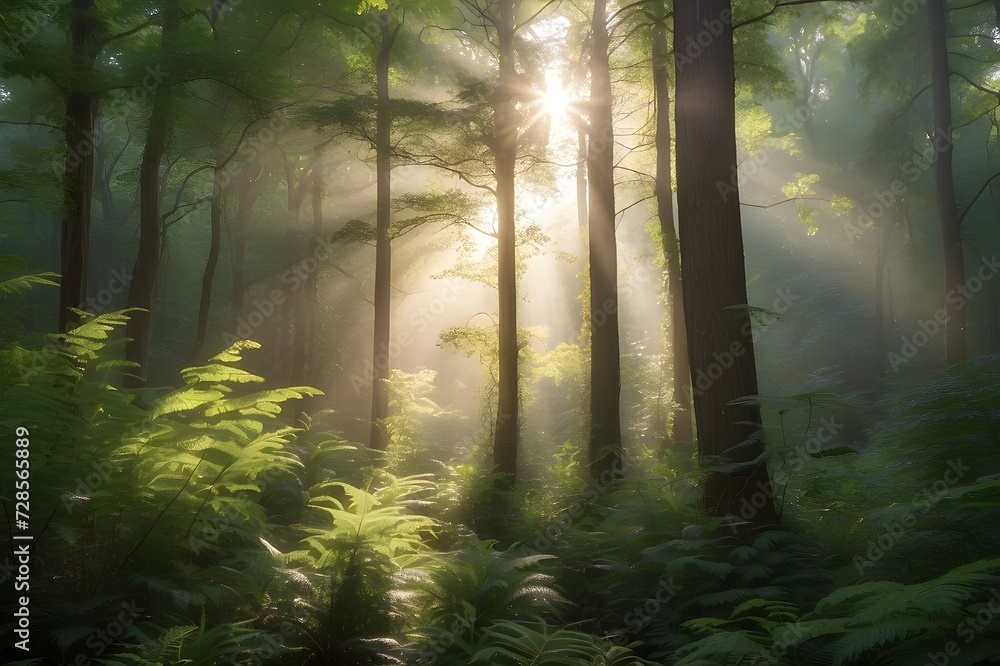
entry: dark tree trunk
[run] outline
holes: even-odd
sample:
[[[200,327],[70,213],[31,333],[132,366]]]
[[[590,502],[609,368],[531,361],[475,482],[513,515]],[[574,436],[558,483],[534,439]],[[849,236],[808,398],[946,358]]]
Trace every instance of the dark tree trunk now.
[[[499,20],[497,24],[499,67],[499,78],[492,103],[494,119],[494,152],[496,164],[496,190],[498,229],[499,368],[497,416],[495,426],[493,454],[493,471],[504,474],[508,483],[512,484],[516,480],[519,431],[517,310],[517,294],[515,256],[515,174],[518,134],[515,100],[516,75],[514,52],[514,0],[499,0]]]
[[[87,281],[89,266],[89,241],[94,178],[95,126],[99,103],[99,95],[73,87],[66,97],[65,128],[66,151],[63,188],[64,208],[61,233],[60,264],[61,275],[58,326],[61,333],[75,325],[79,318],[69,308],[83,309],[87,299]],[[95,0],[73,0],[70,24],[72,65],[77,83],[93,69],[97,51],[92,13],[95,7]]]
[[[595,478],[621,477],[620,368],[617,279],[617,255],[615,231],[614,166],[614,135],[611,81],[608,57],[607,0],[597,0],[594,7],[590,61],[591,89],[589,106],[590,120],[588,131],[589,228],[589,257],[591,288],[590,318],[591,328],[591,368],[589,462],[591,475]]]
[[[673,386],[673,400],[678,405],[673,415],[672,440],[693,442],[690,394],[690,376],[684,314],[680,262],[680,251],[675,224],[673,206],[671,155],[671,103],[669,93],[669,67],[671,59],[667,41],[667,4],[661,0],[657,8],[657,15],[653,30],[652,49],[655,108],[656,179],[654,187],[664,255],[670,326],[669,342],[672,356]]]
[[[313,342],[316,338],[316,332],[319,308],[318,288],[319,276],[319,269],[306,280],[304,291],[307,315],[304,320],[302,329],[303,337],[302,347],[306,351],[303,366],[305,383],[314,386],[319,384],[319,377],[315,370],[316,364],[310,364],[308,350],[312,349]],[[311,192],[312,216],[312,229],[314,238],[319,238],[323,232],[323,195],[322,172],[318,163],[313,174]],[[305,404],[305,401],[297,401]]]
[[[206,342],[211,304],[212,289],[221,249],[221,243],[223,211],[223,189],[221,185],[221,178],[225,164],[217,161],[213,171],[215,187],[212,195],[210,216],[211,236],[210,245],[202,282],[199,304],[199,313],[197,326],[195,347],[192,356],[193,363],[201,360]]]
[[[162,249],[162,233],[160,213],[162,194],[160,172],[170,124],[171,100],[172,92],[168,86],[162,84],[156,91],[139,173],[140,201],[140,233],[139,246],[127,303],[129,308],[142,308],[145,312],[132,312],[125,334],[130,338],[126,351],[126,359],[138,365],[132,372],[136,375],[127,379],[131,386],[144,384],[148,376],[148,362],[151,328],[151,315]],[[178,8],[169,1],[164,9],[165,15],[161,37],[161,53],[167,55],[179,18]]]
[[[587,160],[587,132],[586,127],[582,122],[578,127],[578,160],[576,172],[576,191],[578,224],[581,235],[587,229],[589,220],[588,203]]]
[[[391,139],[392,119],[389,94],[389,73],[392,48],[398,29],[390,29],[387,12],[382,12],[381,39],[376,60],[377,93],[376,126],[376,166],[377,188],[376,217],[376,259],[374,305],[373,366],[371,419],[369,446],[377,450],[385,450],[387,444],[382,428],[384,419],[388,416],[390,367],[391,363],[390,353],[391,241],[389,233],[391,221]]]
[[[695,381],[694,402],[699,455],[743,464],[737,469],[711,474],[704,487],[704,507],[711,516],[738,516],[758,528],[776,523],[773,494],[765,464],[753,462],[765,449],[760,434],[761,413],[757,404],[732,405],[733,401],[758,394],[751,322],[748,310],[739,196],[719,197],[715,183],[729,181],[736,168],[734,65],[730,0],[692,0],[675,4],[675,44],[696,44],[700,52],[689,57],[679,50],[676,55],[676,111],[678,195],[683,289],[691,373]],[[715,36],[706,47],[698,37],[710,28]]]
[[[948,366],[966,360],[965,318],[965,304],[958,298],[947,297],[951,294],[959,294],[964,283],[964,261],[960,220],[954,191],[952,162],[953,150],[950,73],[947,46],[947,20],[945,0],[929,0],[927,5],[929,21],[932,97],[934,114],[934,130],[932,142],[934,149],[933,167],[936,206],[940,229],[945,281],[944,288],[946,313],[948,317],[945,326],[945,361]]]
[[[284,160],[287,196],[286,221],[287,227],[296,226],[300,218],[302,205],[306,194],[310,191],[311,177],[311,170],[307,168],[300,174],[296,174],[295,165],[285,156]]]
[[[241,179],[237,185],[237,205],[231,228],[230,245],[230,255],[232,287],[230,305],[230,318],[235,320],[244,306],[246,291],[246,251],[253,210],[255,204],[260,195],[264,178],[261,160],[256,158],[245,167]]]

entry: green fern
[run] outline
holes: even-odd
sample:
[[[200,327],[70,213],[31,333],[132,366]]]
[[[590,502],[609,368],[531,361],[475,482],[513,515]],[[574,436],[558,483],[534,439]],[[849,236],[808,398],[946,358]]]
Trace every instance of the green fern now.
[[[485,629],[483,644],[471,657],[471,663],[484,663],[514,666],[591,666],[642,666],[656,664],[633,655],[630,648],[614,645],[609,641],[581,632],[568,629],[557,629],[552,632],[544,622],[537,622],[530,625],[509,621],[500,621]]]

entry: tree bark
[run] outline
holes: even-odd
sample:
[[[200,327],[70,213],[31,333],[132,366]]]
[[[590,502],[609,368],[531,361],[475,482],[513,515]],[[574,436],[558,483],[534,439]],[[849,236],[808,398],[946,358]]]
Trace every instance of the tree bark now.
[[[69,308],[83,309],[86,302],[89,264],[89,242],[94,178],[95,126],[99,103],[99,96],[84,89],[79,79],[92,73],[97,54],[97,45],[93,25],[94,0],[73,0],[70,23],[72,67],[76,73],[75,86],[67,94],[65,112],[65,131],[66,151],[63,186],[64,213],[61,232],[60,269],[61,274],[58,325],[60,333],[77,324],[78,318]]]
[[[666,270],[665,274],[669,308],[670,330],[669,342],[672,356],[673,400],[677,405],[673,415],[672,440],[693,442],[691,407],[689,394],[690,376],[684,314],[680,262],[680,251],[675,224],[673,206],[671,155],[672,146],[671,119],[671,104],[669,92],[669,72],[670,56],[667,40],[667,3],[661,0],[656,9],[657,14],[653,29],[652,49],[655,108],[656,179],[654,187]]]
[[[221,243],[223,211],[223,189],[221,185],[221,178],[225,165],[217,160],[213,172],[213,183],[215,183],[211,200],[210,222],[211,232],[210,245],[202,282],[199,304],[199,312],[194,350],[192,354],[192,362],[200,361],[206,343],[214,278],[221,250]]]
[[[576,191],[578,226],[582,236],[588,226],[589,217],[588,204],[587,159],[587,133],[586,126],[581,122],[577,129],[578,135],[578,160],[576,172]]]
[[[389,92],[389,74],[391,54],[398,28],[390,29],[388,13],[383,10],[380,22],[380,41],[376,62],[377,107],[376,112],[376,175],[377,179],[376,224],[376,255],[374,309],[372,403],[369,445],[372,449],[385,450],[387,444],[382,427],[384,419],[388,416],[389,392],[389,381],[391,370],[390,346],[391,250],[390,228],[391,222],[391,141],[392,119]]]
[[[965,303],[959,298],[949,297],[949,294],[959,294],[964,284],[964,259],[959,215],[954,191],[952,161],[953,149],[950,74],[947,46],[947,18],[945,0],[929,0],[928,5],[932,94],[934,117],[933,145],[934,149],[933,167],[936,206],[940,229],[945,281],[944,289],[947,318],[945,325],[945,364],[950,365],[966,361],[965,316]]]
[[[162,192],[160,174],[169,129],[172,92],[168,85],[161,85],[156,91],[139,173],[140,201],[140,233],[139,246],[127,303],[129,308],[141,308],[145,311],[132,313],[126,328],[126,334],[130,339],[126,349],[126,359],[137,364],[133,375],[127,376],[127,384],[133,387],[145,383],[148,377],[148,362],[151,328],[151,315],[162,249],[162,232],[160,214]],[[161,54],[168,55],[179,20],[179,10],[173,2],[168,2],[164,9],[164,21],[161,34]]]
[[[621,477],[620,368],[617,279],[617,253],[615,233],[614,160],[614,135],[611,82],[608,55],[607,0],[597,0],[593,9],[590,63],[591,91],[589,104],[590,120],[588,131],[589,229],[591,356],[589,459],[590,473],[594,479]]]
[[[515,243],[515,169],[518,135],[515,101],[516,74],[514,52],[514,0],[499,0],[499,20],[497,24],[499,67],[499,79],[492,101],[494,121],[494,151],[496,166],[496,190],[498,229],[499,370],[497,415],[495,425],[493,455],[493,471],[503,474],[509,485],[516,480],[519,431],[518,362]]]
[[[237,204],[232,226],[230,254],[232,289],[230,303],[230,318],[235,320],[243,307],[246,293],[246,250],[253,208],[260,193],[262,177],[262,169],[258,158],[246,165],[237,188]]]
[[[711,516],[737,516],[756,528],[776,523],[773,493],[765,464],[752,462],[763,452],[760,410],[757,403],[734,405],[733,401],[758,394],[756,372],[747,297],[739,194],[721,197],[715,183],[727,183],[736,169],[734,62],[730,1],[726,0],[691,0],[674,4],[675,44],[697,44],[699,51],[676,52],[676,109],[678,200],[684,301],[691,373],[695,380],[694,403],[699,453],[702,458],[720,458],[731,465],[726,471],[711,472],[704,489],[704,507]]]

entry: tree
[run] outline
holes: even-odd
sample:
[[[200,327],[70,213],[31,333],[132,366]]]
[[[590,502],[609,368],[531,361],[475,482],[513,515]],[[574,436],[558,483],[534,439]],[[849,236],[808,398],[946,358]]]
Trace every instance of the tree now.
[[[764,451],[759,404],[750,397],[757,395],[756,369],[747,296],[739,196],[720,197],[715,183],[728,181],[737,167],[735,125],[735,73],[730,0],[694,0],[677,4],[674,9],[675,44],[698,44],[699,50],[676,56],[676,115],[678,203],[684,302],[691,374],[710,378],[709,386],[697,385],[694,401],[699,456],[730,463],[717,466],[704,485],[704,505],[710,516],[740,516],[758,527],[775,523],[773,496],[766,466],[757,459]],[[741,510],[741,501],[750,499],[754,511]]]
[[[515,107],[517,74],[515,66],[514,38],[515,34],[515,0],[499,0],[496,24],[498,68],[499,77],[491,100],[494,124],[493,149],[496,163],[497,236],[498,240],[499,356],[498,401],[493,450],[494,471],[504,474],[512,484],[516,477],[519,433],[517,306],[515,240],[515,165],[517,157],[518,121]]]
[[[668,44],[668,6],[666,0],[658,0],[652,18],[652,66],[655,106],[656,173],[654,188],[665,267],[670,326],[670,340],[673,374],[673,400],[677,405],[673,415],[672,438],[677,441],[693,441],[692,425],[687,341],[685,328],[679,245],[673,210],[671,106],[669,72],[671,57]]]
[[[139,198],[140,232],[139,245],[127,302],[127,307],[140,309],[133,313],[126,328],[126,334],[130,339],[126,351],[126,359],[136,365],[134,378],[129,381],[132,385],[144,383],[148,375],[148,363],[152,306],[162,249],[161,208],[161,164],[167,143],[167,137],[170,127],[171,99],[173,93],[169,85],[162,85],[156,89],[139,172]],[[173,48],[172,42],[182,17],[181,9],[174,0],[167,0],[162,10],[163,16],[160,46],[161,56],[167,56]]]
[[[382,451],[387,447],[381,423],[388,416],[390,364],[377,362],[382,355],[388,358],[390,346],[391,249],[390,238],[391,210],[391,146],[392,116],[389,93],[390,60],[393,46],[402,26],[402,21],[390,26],[390,13],[383,9],[379,14],[379,27],[376,63],[376,171],[377,175],[376,236],[375,316],[373,339],[373,366],[371,428],[369,447]]]
[[[59,310],[59,332],[64,331],[75,322],[76,318],[69,308],[82,308],[87,298],[87,276],[89,264],[89,249],[92,195],[94,180],[94,151],[93,140],[100,97],[89,85],[99,49],[97,12],[94,0],[73,0],[71,7],[70,24],[72,84],[66,96],[65,130],[66,150],[64,181],[64,214],[61,239],[61,275]]]
[[[946,319],[945,328],[945,362],[949,365],[966,360],[965,317],[965,303],[948,295],[959,293],[964,282],[964,260],[959,212],[955,196],[952,167],[953,147],[950,76],[947,41],[947,18],[945,0],[929,0],[927,6],[929,25],[929,44],[931,75],[931,89],[934,119],[932,135],[934,188],[944,265],[944,286]]]
[[[591,88],[589,107],[588,146],[587,160],[589,187],[589,254],[590,276],[591,368],[589,456],[591,474],[595,479],[611,472],[616,476],[620,475],[621,445],[620,394],[621,393],[617,279],[617,249],[615,233],[614,158],[614,132],[611,79],[608,52],[607,0],[596,0],[592,17],[590,62]]]

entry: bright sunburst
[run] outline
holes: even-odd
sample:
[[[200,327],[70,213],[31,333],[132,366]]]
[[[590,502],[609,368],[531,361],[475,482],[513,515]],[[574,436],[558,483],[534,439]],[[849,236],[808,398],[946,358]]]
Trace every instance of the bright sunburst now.
[[[566,110],[570,100],[568,92],[564,89],[556,74],[552,72],[547,72],[545,77],[546,81],[546,89],[540,98],[541,112],[550,116],[555,119],[562,115]]]

